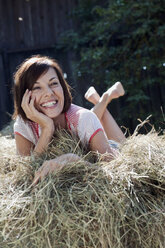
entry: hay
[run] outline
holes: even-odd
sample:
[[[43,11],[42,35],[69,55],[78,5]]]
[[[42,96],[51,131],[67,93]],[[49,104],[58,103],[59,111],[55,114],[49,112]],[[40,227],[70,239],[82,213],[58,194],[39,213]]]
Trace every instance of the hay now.
[[[79,144],[66,133],[59,136],[58,142],[52,143],[48,151],[41,158],[24,158],[14,155],[7,156],[3,153],[0,154],[1,167],[0,172],[0,247],[7,248],[37,247],[70,248],[159,248],[165,247],[165,173],[165,135],[159,136],[157,133],[152,132],[146,135],[131,136],[120,149],[119,156],[109,163],[104,163],[99,161],[95,161],[93,154],[89,154],[85,155],[87,151],[83,150]],[[68,152],[75,152],[93,163],[89,167],[82,160],[78,163],[66,166],[59,172],[46,178],[33,189],[30,186],[34,176],[34,172],[42,163],[46,159],[62,154]]]

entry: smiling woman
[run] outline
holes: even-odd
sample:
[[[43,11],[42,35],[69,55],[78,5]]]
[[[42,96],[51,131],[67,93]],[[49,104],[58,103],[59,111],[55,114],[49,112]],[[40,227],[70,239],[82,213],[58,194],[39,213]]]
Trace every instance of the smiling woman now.
[[[64,97],[63,90],[58,78],[57,74],[53,68],[49,68],[47,72],[38,79],[34,84],[32,88],[31,96],[34,100],[35,106],[38,110],[39,112],[43,112],[46,115],[51,118],[54,118],[61,114],[62,111],[64,106]]]
[[[16,72],[14,78],[14,102],[15,110],[13,116],[15,120],[14,128],[17,151],[18,154],[23,155],[29,155],[34,152],[34,153],[41,154],[47,147],[53,137],[55,130],[60,128],[65,129],[78,136],[81,142],[92,150],[97,151],[102,154],[109,153],[105,157],[111,160],[116,152],[109,143],[108,138],[118,142],[122,142],[125,138],[122,132],[113,118],[106,108],[108,103],[113,99],[125,94],[122,85],[118,82],[104,93],[101,98],[92,86],[85,95],[85,98],[95,104],[94,108],[91,111],[73,104],[72,103],[72,97],[70,91],[70,87],[65,80],[61,69],[56,61],[48,57],[38,55],[27,59],[20,66]],[[62,167],[69,162],[74,162],[80,159],[76,154],[65,154],[60,157],[45,162],[37,173],[33,183],[37,183],[39,179],[44,177],[45,175]]]

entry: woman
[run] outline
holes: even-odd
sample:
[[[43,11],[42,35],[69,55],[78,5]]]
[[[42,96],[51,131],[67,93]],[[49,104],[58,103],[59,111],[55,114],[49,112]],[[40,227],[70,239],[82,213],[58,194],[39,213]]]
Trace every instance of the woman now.
[[[112,99],[124,94],[124,91],[120,83],[117,83],[102,95],[101,99],[93,87],[89,89],[85,96],[90,101],[96,105],[91,111],[80,107],[71,103],[72,99],[69,86],[65,80],[61,69],[57,63],[51,58],[38,55],[25,60],[19,67],[14,76],[14,104],[15,110],[13,116],[15,120],[14,129],[17,151],[18,154],[26,156],[32,153],[41,154],[47,147],[51,140],[56,129],[59,128],[70,130],[71,133],[76,134],[84,145],[89,145],[91,151],[97,151],[102,154],[107,153],[109,154],[109,159],[113,159],[114,151],[109,144],[108,139],[112,139],[118,142],[122,142],[125,138],[122,132],[110,114],[106,109],[107,105]],[[37,173],[34,180],[34,184],[38,182],[38,180],[43,178],[46,174],[59,169],[69,162],[74,162],[80,160],[79,156],[72,154],[65,154],[57,158],[47,161],[45,161]]]

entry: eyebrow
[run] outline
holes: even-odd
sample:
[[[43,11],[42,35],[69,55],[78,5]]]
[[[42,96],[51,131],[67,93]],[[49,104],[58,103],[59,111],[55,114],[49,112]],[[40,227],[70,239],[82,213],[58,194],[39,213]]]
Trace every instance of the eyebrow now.
[[[59,79],[55,76],[51,78],[50,77],[49,82],[53,80],[54,79]],[[38,84],[40,83],[36,81],[34,84]]]
[[[54,79],[58,79],[58,78],[54,76],[55,77],[53,77],[50,79],[48,80],[51,81]]]

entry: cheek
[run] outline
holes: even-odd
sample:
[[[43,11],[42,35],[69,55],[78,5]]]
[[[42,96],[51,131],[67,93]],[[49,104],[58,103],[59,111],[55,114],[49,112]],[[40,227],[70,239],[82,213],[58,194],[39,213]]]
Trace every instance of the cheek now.
[[[62,97],[64,103],[64,94],[62,90]]]
[[[58,95],[58,96],[63,103],[64,101],[64,93],[62,87],[58,89],[58,92],[57,89],[55,90],[54,91],[55,94]]]
[[[33,91],[32,90],[31,96],[36,98],[36,93]]]
[[[32,98],[33,96],[36,100],[39,99],[40,99],[40,95],[42,95],[38,92],[34,91],[33,93],[32,91]]]
[[[65,101],[63,91],[61,97],[62,106],[64,107]]]
[[[60,94],[61,92],[61,97],[64,102],[64,93],[62,88],[61,87],[61,91]]]

